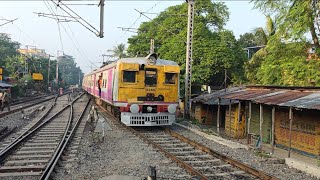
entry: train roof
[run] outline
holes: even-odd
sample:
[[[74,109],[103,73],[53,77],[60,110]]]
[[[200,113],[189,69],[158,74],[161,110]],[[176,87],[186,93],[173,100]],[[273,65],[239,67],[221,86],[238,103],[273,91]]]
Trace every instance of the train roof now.
[[[145,64],[147,63],[147,59],[144,57],[138,57],[136,58],[123,58],[117,61],[118,62],[133,63]],[[174,65],[178,66],[179,65],[175,62],[170,60],[158,59],[157,60],[155,65]]]
[[[134,58],[123,58],[116,61],[101,68],[95,70],[85,75],[85,76],[93,74],[97,72],[104,71],[102,70],[109,69],[111,67],[117,66],[115,65],[122,62],[127,63],[131,63],[146,64],[147,62],[147,61],[146,57],[136,57]],[[168,65],[177,66],[179,65],[175,62],[170,60],[158,59],[157,60],[155,65]]]

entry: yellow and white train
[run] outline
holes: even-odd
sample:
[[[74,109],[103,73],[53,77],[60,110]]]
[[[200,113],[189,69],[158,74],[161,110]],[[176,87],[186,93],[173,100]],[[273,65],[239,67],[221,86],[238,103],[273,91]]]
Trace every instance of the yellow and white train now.
[[[157,54],[153,53],[146,58],[145,57],[129,58],[123,58],[94,71],[84,76],[82,88],[96,99],[101,100],[103,106],[116,115],[121,119],[121,122],[128,126],[155,126],[172,125],[176,118],[176,112],[179,100],[179,80],[180,68],[176,62],[162,59],[157,59]]]

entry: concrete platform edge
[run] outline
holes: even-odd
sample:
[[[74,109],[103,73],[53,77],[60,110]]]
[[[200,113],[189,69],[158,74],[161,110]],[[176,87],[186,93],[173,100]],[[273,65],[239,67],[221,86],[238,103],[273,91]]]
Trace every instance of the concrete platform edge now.
[[[248,146],[235,142],[230,141],[214,135],[210,135],[200,131],[193,128],[188,127],[183,125],[179,123],[173,123],[179,126],[189,130],[199,135],[222,145],[224,145],[230,148],[235,149],[247,149],[248,151],[249,147]]]
[[[300,170],[317,177],[320,178],[320,168],[307,164],[304,163],[300,161],[290,158],[285,158],[285,163],[289,166],[296,169]]]

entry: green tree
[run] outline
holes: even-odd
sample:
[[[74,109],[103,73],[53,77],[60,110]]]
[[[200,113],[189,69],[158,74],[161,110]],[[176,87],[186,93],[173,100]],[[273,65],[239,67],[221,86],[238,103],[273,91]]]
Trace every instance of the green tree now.
[[[121,43],[116,46],[114,46],[112,50],[107,50],[107,51],[112,53],[112,56],[120,59],[127,56],[126,53],[126,49],[125,44]]]
[[[68,87],[70,85],[74,85],[79,83],[79,73],[80,75],[80,79],[82,75],[82,72],[80,68],[78,67],[77,66],[76,62],[75,62],[73,57],[69,55],[66,55],[58,57],[59,71],[59,78],[60,86],[64,87]]]
[[[254,34],[252,33],[246,33],[242,35],[241,34],[238,40],[239,45],[243,48],[255,46],[259,45],[256,42],[256,38]]]
[[[319,33],[316,29],[315,17],[319,11],[319,1],[316,6],[313,0],[296,0],[278,1],[268,0],[264,1],[256,0],[252,0],[256,8],[260,10],[266,14],[271,14],[275,17],[277,24],[278,28],[277,33],[278,36],[284,39],[294,40],[299,40],[304,39],[304,33],[310,33],[313,42],[317,50],[320,46],[317,33]]]
[[[264,60],[268,54],[268,52],[265,47],[263,47],[254,54],[249,61],[245,63],[245,70],[246,78],[252,83],[256,83],[260,82],[256,75],[259,68],[260,68],[261,64]],[[265,28],[261,27],[259,27],[254,30],[255,38],[255,42],[259,45],[264,45],[268,46],[269,41],[273,38],[276,32],[276,26],[274,22],[271,17],[268,14],[266,17],[266,26]],[[274,41],[276,42],[279,40],[275,39]]]
[[[193,52],[192,77],[193,85],[204,85],[202,84],[222,86],[223,78],[221,76],[227,68],[229,77],[234,77],[237,73],[239,78],[234,78],[233,81],[243,80],[241,73],[245,56],[244,52],[231,31],[222,29],[229,17],[229,13],[225,4],[220,2],[213,2],[209,0],[200,0],[195,3],[195,9],[193,37]],[[169,7],[152,20],[141,24],[138,30],[138,34],[128,39],[129,46],[127,50],[130,56],[134,56],[138,54],[145,56],[149,53],[150,43],[152,37],[155,41],[155,52],[160,53],[161,59],[173,60],[179,64],[181,68],[181,86],[183,91],[183,84],[185,71],[187,22],[188,5],[184,2],[183,4]]]
[[[17,50],[19,48],[20,44],[17,42],[12,41],[10,37],[6,34],[2,33],[0,33],[0,66],[4,66],[5,65],[7,61],[14,61],[15,57],[18,55]],[[4,73],[6,75],[8,75],[12,73],[11,71],[6,68],[10,68],[12,66],[5,66]]]

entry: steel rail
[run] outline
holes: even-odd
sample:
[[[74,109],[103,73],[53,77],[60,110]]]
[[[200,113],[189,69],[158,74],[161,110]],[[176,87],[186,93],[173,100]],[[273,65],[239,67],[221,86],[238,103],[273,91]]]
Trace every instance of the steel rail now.
[[[128,126],[126,126],[119,122],[115,120],[116,118],[113,114],[111,114],[101,106],[99,104],[99,106],[102,110],[110,115],[115,118],[115,119],[110,119],[114,122],[116,122],[120,124],[120,125],[139,137],[149,144],[158,149],[166,155],[166,156],[174,161],[180,165],[190,173],[193,175],[197,176],[204,180],[205,180],[209,179],[206,177],[201,173],[197,170],[192,167],[170,153],[164,149],[160,146],[150,140],[145,136],[140,133],[132,128]]]
[[[41,123],[39,126],[39,124],[41,121],[45,119],[47,115],[48,115],[55,105],[58,95],[55,99],[54,103],[53,103],[48,111],[41,117],[37,123],[36,123],[31,127],[27,130],[22,133],[22,134],[0,151],[0,165],[5,158],[11,151],[15,149],[18,144],[23,141],[36,131],[38,129],[48,122],[53,119],[67,108],[69,105],[66,106],[56,113],[46,121]]]
[[[1,135],[7,131],[8,130],[8,126],[4,127],[0,130],[0,135]]]
[[[184,136],[177,133],[167,128],[165,128],[165,132],[171,135],[171,136],[175,137],[184,142],[193,146],[194,147],[203,151],[228,163],[244,171],[262,179],[267,180],[276,180],[277,178],[266,173],[258,170],[250,166],[236,160],[230,157],[224,155],[201,144]]]
[[[5,131],[1,133],[0,137],[0,141],[1,141],[13,132],[14,132],[14,130],[18,127],[13,127],[13,128],[9,130],[7,126]]]
[[[46,101],[56,98],[57,97],[52,97],[50,98],[41,100],[31,104],[24,106],[18,108],[13,110],[2,113],[0,113],[0,117],[3,117],[8,115],[19,111],[23,109],[31,107]]]
[[[262,171],[260,171],[250,166],[231,158],[221,154],[195,141],[189,139],[167,128],[165,128],[165,132],[176,138],[201,150],[219,159],[233,165],[238,168],[261,179],[268,180],[277,180],[277,178]],[[138,136],[146,142],[154,147],[158,149],[162,152],[168,157],[176,162],[184,168],[193,175],[197,176],[203,180],[205,180],[210,179],[198,171],[188,164],[173,155],[152,141],[148,139],[148,138],[132,128],[123,124],[119,122],[114,119],[114,115],[109,112],[102,107],[103,106],[97,105],[101,108],[100,109],[113,117],[111,120],[114,122],[118,123],[123,127],[127,129],[134,134]]]
[[[70,132],[69,130],[70,126],[73,116],[73,102],[71,106],[71,112],[70,110],[71,115],[69,119],[67,127],[61,142],[60,142],[59,146],[55,152],[53,157],[51,159],[43,172],[42,176],[40,178],[41,180],[45,180],[49,179],[57,163],[61,156],[69,141],[73,136],[75,131],[80,123],[81,118],[82,119],[85,112],[91,100],[92,99],[89,99],[85,107],[78,118],[77,119],[74,125],[71,130]],[[80,95],[83,96],[84,94]]]
[[[160,146],[148,139],[148,138],[132,128],[121,123],[115,120],[116,119],[116,117],[103,108],[102,106],[98,105],[100,108],[102,110],[112,116],[114,119],[111,119],[112,121],[117,123],[131,132],[137,136],[138,136],[144,141],[156,148],[158,149],[168,157],[180,165],[190,173],[193,175],[200,177],[203,180],[208,180],[208,178],[206,177],[201,173],[199,171],[195,169],[191,166],[184,162],[167,151]]]

